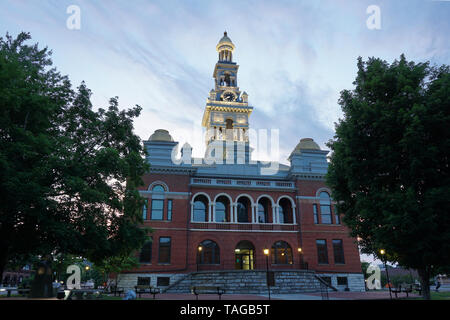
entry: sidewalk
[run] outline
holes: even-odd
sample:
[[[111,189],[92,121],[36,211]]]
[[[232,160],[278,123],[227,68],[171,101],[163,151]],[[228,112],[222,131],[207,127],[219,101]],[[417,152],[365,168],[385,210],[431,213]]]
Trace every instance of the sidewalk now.
[[[370,291],[368,292],[329,292],[328,294],[329,300],[389,300],[390,298],[389,291]],[[271,294],[271,300],[322,300],[321,293],[284,294]],[[259,295],[253,294],[223,294],[221,300],[268,300],[268,294]],[[155,300],[180,300],[193,301],[197,300],[196,296],[190,293],[170,294],[157,294]],[[218,294],[206,294],[204,295],[199,295],[198,300],[219,300]],[[0,299],[0,301],[8,299],[19,300],[29,300],[25,297],[15,297],[7,298],[5,297]],[[141,298],[153,300],[153,295],[149,294],[142,294]],[[406,298],[406,293],[399,293],[397,298]],[[409,294],[409,297],[422,297],[417,294]],[[58,300],[55,298],[51,298],[47,300]],[[394,300],[396,295],[392,294]],[[117,299],[123,299],[123,294],[122,297]]]

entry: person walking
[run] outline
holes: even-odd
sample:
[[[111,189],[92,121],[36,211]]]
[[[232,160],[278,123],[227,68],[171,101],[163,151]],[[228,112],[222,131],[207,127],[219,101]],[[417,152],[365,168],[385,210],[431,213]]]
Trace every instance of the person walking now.
[[[440,289],[441,284],[439,280],[439,276],[437,277],[436,278],[436,286],[435,291],[438,292],[439,287]]]

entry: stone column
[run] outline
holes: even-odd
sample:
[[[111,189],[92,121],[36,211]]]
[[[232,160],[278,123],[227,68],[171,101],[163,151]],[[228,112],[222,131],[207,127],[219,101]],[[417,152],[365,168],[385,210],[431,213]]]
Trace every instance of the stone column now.
[[[280,223],[279,220],[279,206],[277,203],[275,206],[275,218],[274,222],[275,221],[274,223],[278,224]]]
[[[216,222],[216,204],[215,202],[211,203],[213,204],[213,208],[212,221],[215,222]]]
[[[257,206],[256,204],[252,204],[252,223],[258,223],[257,214],[257,209],[256,211]]]
[[[208,220],[206,221],[211,222],[212,214],[211,210],[212,204],[213,203],[209,203],[208,208]]]
[[[232,222],[235,223],[237,222],[237,205],[238,204],[234,203],[232,205],[233,210],[232,208]]]
[[[294,206],[296,205],[292,206],[293,223],[294,224],[296,224],[296,206]]]

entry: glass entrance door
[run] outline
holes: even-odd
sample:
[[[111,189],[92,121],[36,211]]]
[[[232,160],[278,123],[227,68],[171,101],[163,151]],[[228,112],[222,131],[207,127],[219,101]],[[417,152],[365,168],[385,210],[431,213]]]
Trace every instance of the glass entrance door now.
[[[246,241],[241,241],[238,245],[235,250],[235,269],[240,270],[253,270],[254,268],[254,248],[252,244],[250,242]]]

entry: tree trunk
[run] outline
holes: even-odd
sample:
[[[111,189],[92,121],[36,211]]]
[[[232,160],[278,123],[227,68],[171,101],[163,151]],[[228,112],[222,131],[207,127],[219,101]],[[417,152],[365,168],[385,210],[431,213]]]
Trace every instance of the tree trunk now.
[[[5,270],[8,259],[8,250],[5,246],[3,249],[0,249],[0,285],[2,285],[3,281],[3,274]],[[0,245],[3,246],[3,243],[0,242]]]
[[[418,275],[419,275],[422,288],[422,295],[425,300],[429,300],[431,299],[430,290],[430,275],[429,268],[425,267],[424,269],[418,269]]]

